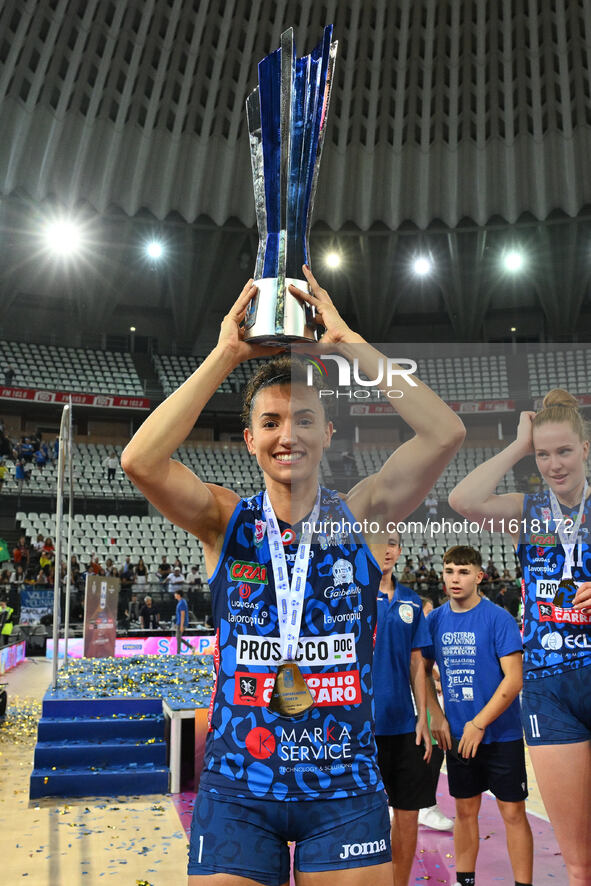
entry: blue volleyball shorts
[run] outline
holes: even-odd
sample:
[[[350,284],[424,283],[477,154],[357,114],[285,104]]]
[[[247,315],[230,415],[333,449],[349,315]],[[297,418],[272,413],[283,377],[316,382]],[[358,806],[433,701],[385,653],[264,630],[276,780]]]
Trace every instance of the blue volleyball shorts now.
[[[384,791],[347,798],[320,800],[285,801],[222,797],[214,793],[202,791],[196,797],[192,820],[188,872],[189,876],[225,873],[249,878],[268,886],[280,886],[289,880],[290,866],[289,841],[295,841],[295,868],[303,872],[340,870],[381,864],[391,861],[390,826],[386,795]]]
[[[533,746],[574,743],[591,740],[591,666],[565,670],[560,674],[525,680],[522,695],[522,721],[527,744]]]

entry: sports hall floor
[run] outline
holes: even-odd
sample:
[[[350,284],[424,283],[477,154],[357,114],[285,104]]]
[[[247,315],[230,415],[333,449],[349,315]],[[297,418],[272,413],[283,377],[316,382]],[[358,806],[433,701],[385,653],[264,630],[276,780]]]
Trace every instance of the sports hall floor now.
[[[51,663],[43,658],[24,661],[0,680],[8,683],[9,706],[17,704],[31,713],[19,726],[0,729],[0,883],[4,886],[26,883],[36,886],[97,886],[109,883],[118,886],[169,886],[185,883],[187,840],[183,824],[188,822],[189,798],[184,795],[173,798],[169,795],[96,799],[47,799],[29,802],[29,779],[36,736],[35,722],[40,713],[40,702],[51,681]],[[565,886],[567,880],[563,864],[540,798],[532,771],[529,766],[530,794],[528,805],[535,844],[534,883]],[[479,886],[513,883],[505,847],[502,823],[493,799],[485,796],[481,816],[481,845],[477,870]],[[455,880],[452,834],[435,832],[420,828],[416,863],[409,883],[428,883],[434,886],[450,886]],[[446,780],[442,774],[438,801],[446,814],[453,814],[453,802],[447,793]]]

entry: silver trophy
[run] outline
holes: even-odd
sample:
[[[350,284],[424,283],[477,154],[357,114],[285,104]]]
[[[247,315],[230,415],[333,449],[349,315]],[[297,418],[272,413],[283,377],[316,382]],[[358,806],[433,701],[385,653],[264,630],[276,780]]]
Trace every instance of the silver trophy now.
[[[329,106],[337,44],[332,41],[332,25],[325,27],[323,41],[307,56],[296,59],[293,28],[282,33],[280,48],[264,58],[258,65],[259,85],[248,97],[246,104],[259,241],[254,277],[258,292],[249,307],[245,322],[245,340],[267,344],[316,340],[314,310],[291,295],[288,288],[291,282],[307,292],[308,286],[300,271],[303,263],[309,264],[309,232]]]

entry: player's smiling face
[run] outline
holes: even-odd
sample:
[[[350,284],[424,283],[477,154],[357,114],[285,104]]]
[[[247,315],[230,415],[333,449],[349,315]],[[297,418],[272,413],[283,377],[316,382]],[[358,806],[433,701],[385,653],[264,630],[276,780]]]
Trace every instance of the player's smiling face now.
[[[316,391],[302,384],[271,386],[264,388],[257,393],[252,411],[251,426],[245,430],[244,436],[249,452],[254,455],[266,478],[291,483],[317,473],[323,450],[329,445],[332,432],[332,423],[327,421]]]
[[[447,594],[453,609],[455,602],[460,607],[469,607],[479,601],[478,586],[484,575],[483,571],[473,564],[463,564],[445,563],[443,570],[443,578]]]
[[[585,479],[586,460],[589,452],[589,441],[583,441],[568,422],[546,422],[535,428],[533,435],[534,452],[538,469],[545,483],[552,489],[559,499],[568,504],[576,504],[580,499]]]

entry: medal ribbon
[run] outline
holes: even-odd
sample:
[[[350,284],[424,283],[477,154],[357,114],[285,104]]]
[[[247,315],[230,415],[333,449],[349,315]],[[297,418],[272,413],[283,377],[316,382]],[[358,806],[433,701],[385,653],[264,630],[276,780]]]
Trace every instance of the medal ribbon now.
[[[571,530],[567,531],[564,525],[565,520],[557,498],[553,490],[549,489],[549,495],[552,514],[555,524],[555,529],[565,553],[565,560],[563,572],[563,579],[572,579],[572,567],[574,564],[574,550],[578,539],[578,535],[581,523],[588,490],[588,484],[586,478],[581,501],[578,513]]]
[[[287,662],[295,658],[300,631],[312,536],[311,532],[303,530],[298,546],[290,583],[285,553],[278,522],[266,491],[263,498],[263,511],[268,527],[268,540],[274,577],[278,611],[282,659]],[[311,526],[317,522],[320,509],[320,488],[319,486],[313,510],[308,521]]]

